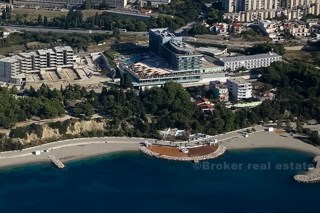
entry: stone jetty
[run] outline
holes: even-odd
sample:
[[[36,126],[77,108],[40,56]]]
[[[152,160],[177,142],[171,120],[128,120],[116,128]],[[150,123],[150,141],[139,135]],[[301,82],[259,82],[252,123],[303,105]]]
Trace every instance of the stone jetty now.
[[[294,178],[297,182],[304,183],[315,183],[320,182],[320,156],[316,156],[313,161],[315,164],[315,168],[312,169],[307,172],[306,174],[302,175],[295,175]]]
[[[199,156],[182,157],[170,156],[157,153],[152,151],[145,146],[140,146],[139,149],[141,152],[150,156],[162,159],[178,161],[189,161],[198,162],[202,160],[204,160],[213,159],[218,157],[225,153],[226,149],[226,147],[219,145],[219,146],[215,152],[205,155]]]
[[[48,157],[55,166],[60,169],[62,169],[66,166],[54,155],[48,155]]]

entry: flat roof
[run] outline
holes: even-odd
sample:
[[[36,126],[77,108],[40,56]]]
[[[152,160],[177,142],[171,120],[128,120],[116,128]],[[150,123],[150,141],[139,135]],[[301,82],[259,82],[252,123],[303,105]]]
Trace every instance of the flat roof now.
[[[0,61],[5,62],[12,62],[10,63],[15,62],[19,60],[20,60],[24,59],[20,56],[16,55],[9,57],[7,57],[0,59]]]
[[[214,83],[215,86],[221,88],[227,88],[227,84],[217,80],[215,81],[210,81],[210,84]]]
[[[69,46],[57,46],[53,48],[55,51],[65,51],[63,50],[69,51],[73,51],[73,49]]]
[[[205,68],[218,67],[224,68],[222,67],[224,66],[220,66],[210,62],[203,57],[200,59],[200,69],[203,68],[201,69]]]
[[[225,62],[230,62],[243,61],[257,59],[272,58],[281,56],[273,52],[269,52],[271,53],[267,53],[252,55],[246,55],[231,57],[225,57],[219,58],[220,61]]]
[[[24,53],[20,53],[17,55],[24,57],[37,56],[39,55],[35,52],[30,52],[26,53],[28,52],[22,52]]]
[[[228,80],[234,83],[239,84],[250,84],[252,83],[248,82],[243,78],[229,78]]]
[[[41,50],[37,50],[37,52],[39,55],[43,55],[48,53],[52,54],[56,53],[51,49],[39,49]]]
[[[210,53],[215,55],[220,54],[224,54],[222,53],[226,50],[221,50],[217,48],[209,47],[200,47],[195,49],[200,52],[205,52]]]
[[[153,32],[155,34],[164,38],[165,37],[170,37],[172,38],[176,36],[167,29],[169,28],[154,28],[149,30],[149,31]]]
[[[192,46],[182,41],[182,37],[178,37],[180,38],[172,38],[169,42],[172,47],[179,51],[181,51],[193,53],[195,50],[196,49]]]

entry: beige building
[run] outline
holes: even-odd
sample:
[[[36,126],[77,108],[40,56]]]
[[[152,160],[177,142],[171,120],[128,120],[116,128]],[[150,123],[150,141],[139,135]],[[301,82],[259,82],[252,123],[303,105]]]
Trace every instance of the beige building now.
[[[301,21],[296,21],[292,22],[289,22],[284,24],[284,26],[289,32],[289,33],[295,37],[298,36],[298,37],[305,36],[309,36],[310,34],[310,29],[308,28],[306,23]]]

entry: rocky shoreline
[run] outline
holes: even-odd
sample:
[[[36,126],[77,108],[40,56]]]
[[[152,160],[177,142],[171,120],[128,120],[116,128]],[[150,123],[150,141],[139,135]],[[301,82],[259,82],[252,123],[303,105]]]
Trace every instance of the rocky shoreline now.
[[[320,182],[320,156],[316,156],[313,161],[316,165],[314,169],[308,171],[306,174],[302,175],[295,175],[294,178],[297,182],[302,183],[316,183]]]
[[[177,157],[165,155],[159,154],[150,150],[145,146],[140,146],[139,149],[141,152],[147,155],[161,159],[171,160],[178,161],[192,161],[197,162],[203,160],[213,159],[218,157],[225,153],[226,149],[226,147],[219,145],[219,146],[216,151],[207,155],[191,157]]]

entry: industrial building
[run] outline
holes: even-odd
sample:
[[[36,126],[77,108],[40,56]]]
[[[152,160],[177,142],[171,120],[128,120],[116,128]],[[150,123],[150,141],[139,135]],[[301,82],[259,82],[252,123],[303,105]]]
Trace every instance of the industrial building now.
[[[74,55],[73,50],[70,46],[59,46],[52,49],[38,50],[35,52],[24,53],[20,53],[17,55],[0,59],[0,81],[10,82],[14,83],[21,82],[20,74],[23,74],[38,71],[43,68],[52,68],[64,66],[73,66],[73,59]]]
[[[247,82],[245,79],[241,78],[229,78],[231,79],[227,79],[227,86],[229,91],[236,100],[247,99],[252,97],[252,87],[251,83]]]

